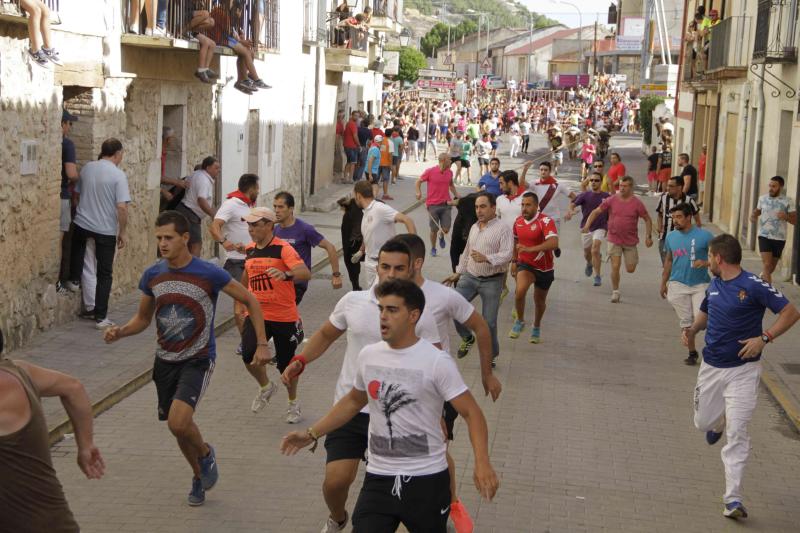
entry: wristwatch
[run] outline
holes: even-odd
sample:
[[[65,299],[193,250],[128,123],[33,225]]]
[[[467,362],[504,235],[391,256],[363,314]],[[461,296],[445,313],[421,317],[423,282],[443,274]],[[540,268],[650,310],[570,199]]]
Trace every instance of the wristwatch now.
[[[285,271],[284,274],[287,280],[292,280],[294,276],[292,272],[290,271]]]
[[[768,344],[770,341],[771,343],[771,338],[765,331],[761,336],[761,340],[766,344]]]
[[[332,275],[334,277],[341,277],[341,273],[339,272],[333,272]]]

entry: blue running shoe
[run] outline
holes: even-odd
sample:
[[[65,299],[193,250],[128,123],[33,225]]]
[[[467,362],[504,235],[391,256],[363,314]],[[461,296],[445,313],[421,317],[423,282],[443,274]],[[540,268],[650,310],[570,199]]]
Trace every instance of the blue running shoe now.
[[[241,356],[242,354],[242,344],[241,341],[235,351],[236,355]]]
[[[725,508],[722,514],[726,517],[734,519],[743,518],[747,518],[748,514],[745,508],[740,501],[735,501],[730,503],[725,504]]]
[[[519,337],[524,326],[524,322],[517,319],[514,323],[510,332],[509,333],[509,338],[515,339]]]
[[[531,331],[531,333],[529,341],[531,343],[536,344],[540,343],[541,333],[541,328],[537,327],[533,327]]]
[[[706,432],[706,440],[709,445],[713,445],[717,443],[719,441],[723,434],[722,432],[716,432],[712,430],[710,430]]]
[[[587,263],[584,271],[586,277],[590,277],[591,276],[593,271],[593,267],[591,263]]]
[[[431,256],[433,257],[437,257],[437,251],[436,247],[433,247],[431,250]]]
[[[207,456],[199,458],[199,463],[201,472],[202,488],[205,490],[210,490],[216,483],[219,477],[214,448],[208,443],[209,453]]]
[[[197,478],[193,478],[192,484],[192,488],[188,496],[188,504],[191,506],[198,506],[202,505],[205,501],[205,489],[204,491],[202,480]]]
[[[444,234],[440,234],[439,237],[439,246],[441,249],[445,249],[446,245],[446,242]]]
[[[601,286],[601,275],[600,277],[599,275],[594,277],[593,286],[597,287],[600,286]]]

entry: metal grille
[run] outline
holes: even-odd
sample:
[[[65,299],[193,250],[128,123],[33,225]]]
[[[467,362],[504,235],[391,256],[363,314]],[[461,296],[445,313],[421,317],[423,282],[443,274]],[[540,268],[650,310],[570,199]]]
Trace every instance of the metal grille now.
[[[328,13],[328,31],[329,45],[332,47],[349,49],[367,52],[368,48],[368,41],[369,33],[364,27],[354,27],[348,23],[353,21],[351,16],[339,21],[338,13]]]
[[[402,22],[403,18],[403,0],[373,0],[372,4],[373,10],[373,16],[382,17],[387,17],[399,22]]]
[[[746,67],[748,62],[746,51],[742,44],[748,40],[750,28],[750,18],[744,16],[728,17],[711,28],[711,40],[709,49],[708,70],[732,67]]]
[[[752,60],[770,63],[775,62],[794,62],[797,58],[796,46],[794,41],[795,37],[797,13],[792,11],[792,7],[787,0],[760,0],[758,4],[758,11]]]

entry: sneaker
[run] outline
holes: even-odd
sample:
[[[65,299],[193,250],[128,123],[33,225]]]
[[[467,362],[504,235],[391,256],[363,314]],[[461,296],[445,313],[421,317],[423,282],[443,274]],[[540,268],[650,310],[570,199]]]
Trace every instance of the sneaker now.
[[[474,525],[472,520],[464,505],[459,500],[451,504],[449,517],[455,527],[455,531],[458,533],[472,533],[474,529]]]
[[[205,71],[207,76],[211,79],[219,79],[220,75],[211,69],[210,68]]]
[[[612,293],[611,302],[614,303],[619,303],[621,298],[621,295],[619,290],[613,290]]]
[[[240,342],[235,351],[235,354],[239,356],[243,355],[242,354],[242,343]]]
[[[245,85],[248,88],[253,91],[257,91],[258,87],[251,79],[247,78],[241,81],[241,83]]]
[[[66,295],[70,292],[68,288],[61,281],[57,281],[56,286],[56,288],[57,294],[62,295]]]
[[[437,248],[435,247],[434,246],[431,250],[431,256],[433,257],[437,257]]]
[[[157,37],[166,38],[170,36],[168,34],[165,28],[155,27],[152,33],[152,36]]]
[[[116,326],[116,323],[107,318],[103,318],[103,319],[96,320],[96,324],[95,325],[96,329],[101,330],[103,330],[110,327]]]
[[[45,55],[41,50],[36,52],[28,48],[28,53],[33,62],[38,65],[45,68],[49,65],[49,61]]]
[[[61,60],[59,54],[55,48],[49,48],[42,47],[40,53],[44,54],[45,57],[51,62],[59,66],[63,65]]]
[[[275,383],[271,382],[264,388],[260,388],[255,398],[252,403],[251,408],[252,412],[256,413],[263,409],[269,402],[271,397],[274,393],[277,387],[276,387]]]
[[[206,71],[197,70],[194,72],[194,76],[198,78],[201,82],[206,83],[212,83],[211,79],[208,76]]]
[[[188,496],[188,504],[191,506],[198,506],[202,505],[205,501],[205,491],[202,484],[201,480],[197,478],[193,478],[192,483],[192,488]]]
[[[253,85],[259,89],[271,89],[272,87],[264,82],[260,79],[256,79],[258,80],[251,80]]]
[[[591,263],[587,263],[584,271],[586,277],[590,277],[591,276],[593,271],[593,267]]]
[[[132,26],[130,27],[129,27],[127,33],[128,31],[129,34],[138,35],[140,34],[139,30],[136,26]]]
[[[349,521],[349,516],[345,510],[345,520],[341,523],[336,522],[334,519],[329,516],[326,521],[326,522],[321,531],[321,533],[335,533],[340,531],[344,531]]]
[[[146,28],[144,34],[146,36],[151,36],[151,38],[154,34],[153,35],[153,30],[149,28]]]
[[[71,281],[67,281],[63,283],[63,287],[70,291],[70,292],[77,293],[81,292],[81,286],[77,283]]]
[[[218,479],[219,474],[214,449],[210,444],[206,443],[209,449],[209,452],[207,456],[199,458],[199,464],[201,472],[201,476],[202,488],[205,490],[209,490],[214,487]]]
[[[457,354],[458,359],[463,358],[469,353],[469,351],[474,344],[475,343],[475,339],[474,335],[470,335],[470,336],[466,338],[462,338]]]
[[[94,320],[96,321],[94,309],[93,308],[91,309],[86,309],[81,311],[78,315],[79,318],[87,320]]]
[[[716,432],[712,430],[707,431],[705,436],[706,440],[709,445],[714,445],[719,441],[723,434],[723,432]]]
[[[509,333],[509,338],[515,339],[519,337],[524,326],[524,322],[516,319]]]
[[[745,508],[740,501],[735,501],[730,503],[725,504],[725,507],[723,511],[723,516],[734,519],[743,518],[747,518],[748,514]]]
[[[602,283],[601,276],[600,277],[599,275],[594,277],[593,286],[597,287],[601,286]]]
[[[536,344],[540,343],[541,333],[541,328],[539,327],[533,327],[531,331],[530,337],[529,340],[530,343]]]
[[[441,249],[445,249],[446,247],[446,242],[444,234],[441,234],[440,233],[438,242]]]
[[[302,418],[299,401],[295,400],[289,402],[287,411],[285,419],[287,424],[295,424],[301,422]]]
[[[696,354],[689,354],[687,358],[683,360],[686,365],[692,366],[696,365],[698,360],[698,354],[694,353]]]
[[[234,88],[246,94],[250,95],[254,93],[255,91],[250,88],[249,87],[249,86],[242,81],[238,81],[234,84]]]

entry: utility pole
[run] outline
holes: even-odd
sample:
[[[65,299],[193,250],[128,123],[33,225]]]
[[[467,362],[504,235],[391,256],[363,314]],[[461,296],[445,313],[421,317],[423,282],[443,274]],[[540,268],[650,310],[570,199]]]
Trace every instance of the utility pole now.
[[[596,19],[594,26],[593,54],[593,58],[592,77],[594,78],[597,72],[597,40],[598,22]]]
[[[532,13],[529,13],[529,40],[528,63],[527,74],[526,79],[526,83],[529,84],[533,81],[531,79],[532,75],[531,71],[532,63],[532,57],[533,49],[532,51],[533,33],[533,22]],[[528,87],[526,84],[525,91]]]

